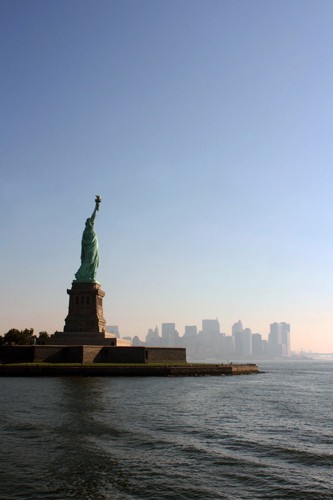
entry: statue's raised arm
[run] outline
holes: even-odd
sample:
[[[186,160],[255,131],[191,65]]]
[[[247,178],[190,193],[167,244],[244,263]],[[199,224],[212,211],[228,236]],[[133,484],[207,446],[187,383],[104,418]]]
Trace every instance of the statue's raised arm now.
[[[100,195],[96,195],[95,202],[95,207],[91,217],[86,220],[86,225],[82,236],[81,249],[81,265],[75,276],[77,282],[87,283],[96,282],[96,275],[99,264],[99,253],[97,236],[94,229],[94,225],[96,214],[99,209],[99,204],[101,203],[101,199]]]
[[[96,195],[95,202],[95,207],[93,212],[90,218],[92,222],[93,223],[94,223],[97,211],[99,211],[99,205],[101,202],[101,197],[100,195]]]

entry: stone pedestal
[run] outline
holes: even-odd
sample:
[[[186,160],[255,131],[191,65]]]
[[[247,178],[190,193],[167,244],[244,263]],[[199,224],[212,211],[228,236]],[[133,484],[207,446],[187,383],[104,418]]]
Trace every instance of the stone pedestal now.
[[[103,315],[103,298],[105,294],[99,283],[83,283],[73,282],[71,289],[66,291],[69,295],[69,303],[68,314],[65,320],[64,331],[54,333],[46,343],[48,345],[72,345],[117,346],[117,339],[114,334],[110,334],[106,333],[106,322]]]
[[[87,332],[96,333],[101,332],[105,333],[106,329],[106,321],[103,315],[103,297],[105,296],[105,292],[101,288],[100,284],[96,283],[81,283],[73,282],[71,289],[66,291],[69,295],[69,305],[68,314],[65,320],[64,332]]]

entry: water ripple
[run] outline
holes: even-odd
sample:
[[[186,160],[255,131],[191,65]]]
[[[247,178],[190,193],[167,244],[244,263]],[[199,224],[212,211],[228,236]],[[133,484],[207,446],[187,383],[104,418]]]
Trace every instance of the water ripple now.
[[[149,378],[118,379],[60,378],[27,380],[23,378],[3,379],[0,400],[0,500],[65,500],[69,499],[92,500],[189,500],[296,499],[327,500],[333,498],[332,464],[333,427],[330,392],[333,376],[333,364],[326,363],[300,364],[265,366],[266,375],[253,377],[183,379]]]

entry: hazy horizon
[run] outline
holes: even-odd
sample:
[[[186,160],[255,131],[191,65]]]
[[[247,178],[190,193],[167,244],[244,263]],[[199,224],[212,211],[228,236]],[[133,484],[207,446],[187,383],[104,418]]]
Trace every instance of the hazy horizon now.
[[[332,140],[333,71],[331,62],[333,5],[329,0],[281,2],[204,0],[151,0],[81,1],[3,0],[0,4],[2,78],[1,163],[1,252],[2,270],[0,335],[12,328],[34,328],[36,332],[62,330],[68,306],[68,289],[80,264],[80,241],[86,218],[92,213],[96,193],[103,197],[95,225],[100,247],[100,265],[97,278],[105,292],[104,314],[107,324],[118,325],[122,336],[145,336],[148,329],[172,321],[182,335],[185,325],[195,324],[199,327],[203,318],[218,318],[223,332],[231,334],[231,325],[241,318],[243,325],[266,336],[271,322],[286,322],[291,324],[291,349],[333,353],[333,270],[332,201],[333,197]]]

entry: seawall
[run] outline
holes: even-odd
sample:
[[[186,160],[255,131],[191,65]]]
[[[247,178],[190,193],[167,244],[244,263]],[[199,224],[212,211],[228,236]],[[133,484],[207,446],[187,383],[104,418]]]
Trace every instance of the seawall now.
[[[54,364],[40,364],[21,364],[9,365],[11,364],[0,365],[0,376],[20,377],[35,376],[107,376],[112,377],[123,376],[127,377],[136,376],[182,376],[220,376],[243,375],[256,374],[260,372],[256,364],[232,364],[222,365],[200,364],[168,365],[150,365],[146,364],[142,365],[100,365],[96,364],[92,365]]]

